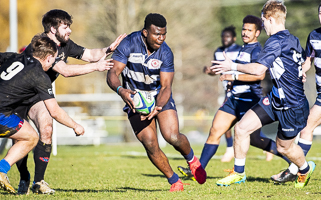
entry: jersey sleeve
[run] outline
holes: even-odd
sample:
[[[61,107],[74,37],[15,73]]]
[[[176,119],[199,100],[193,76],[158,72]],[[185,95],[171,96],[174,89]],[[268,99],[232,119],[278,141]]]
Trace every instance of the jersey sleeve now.
[[[311,33],[310,33],[307,39],[306,46],[306,48],[305,53],[306,57],[314,57],[314,55],[313,51],[314,51],[312,46],[310,42]]]
[[[262,51],[259,53],[258,58],[256,62],[261,64],[269,68],[272,67],[273,63],[277,57],[279,57],[281,54],[281,46],[277,38],[271,37],[270,37],[265,44],[265,45]]]
[[[251,63],[253,63],[257,62],[259,55],[261,51],[261,47],[259,46],[256,47],[256,49],[255,47],[251,53]]]
[[[165,52],[163,56],[164,59],[160,69],[160,71],[165,72],[174,72],[174,58],[173,54],[171,50],[169,50]]]
[[[0,53],[0,66],[5,62],[9,59],[8,58],[12,56],[12,55],[16,55],[18,53],[8,52],[3,52],[5,53]]]
[[[128,59],[130,54],[130,48],[131,48],[130,44],[129,37],[125,37],[120,43],[114,52],[112,56],[112,60],[113,59],[122,63],[127,64]]]
[[[69,47],[69,52],[68,56],[78,59],[81,59],[85,50],[85,48],[79,45],[78,45],[71,40],[68,41],[69,45],[68,43]]]
[[[38,70],[37,77],[34,81],[34,86],[35,90],[40,98],[41,100],[45,100],[53,98],[55,98],[52,88],[52,85],[49,77],[48,76],[44,71]]]

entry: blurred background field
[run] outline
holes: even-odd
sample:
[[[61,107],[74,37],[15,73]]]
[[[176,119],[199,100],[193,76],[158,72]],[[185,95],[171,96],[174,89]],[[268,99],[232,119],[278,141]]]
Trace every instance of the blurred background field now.
[[[184,183],[191,184],[184,186],[185,190],[183,192],[173,193],[168,192],[170,187],[164,175],[156,169],[148,159],[144,149],[141,145],[133,144],[126,144],[91,146],[58,146],[58,156],[52,156],[46,174],[46,179],[52,188],[56,190],[56,195],[37,195],[32,193],[28,196],[13,196],[0,189],[0,199],[119,199],[320,199],[321,179],[321,170],[319,169],[321,165],[321,144],[319,141],[313,143],[311,150],[307,156],[307,160],[313,160],[316,164],[316,169],[308,185],[302,189],[294,189],[294,183],[288,183],[284,185],[275,185],[271,182],[269,177],[274,174],[287,167],[287,163],[279,158],[275,157],[269,162],[265,160],[265,156],[261,150],[251,147],[247,156],[246,165],[247,180],[245,184],[238,184],[227,187],[219,187],[215,184],[217,180],[228,174],[222,170],[233,168],[233,161],[226,163],[220,163],[220,157],[225,153],[225,145],[220,146],[217,153],[209,163],[206,169],[207,170],[208,178],[205,184],[201,185],[191,180],[182,179]],[[177,165],[186,166],[186,162],[181,155],[171,147],[168,146],[162,149],[168,157],[173,170],[180,175],[177,169]],[[17,189],[19,181],[19,173],[14,165],[8,175],[13,186]],[[34,173],[33,155],[29,152],[28,164],[32,178]],[[193,145],[194,151],[197,156],[201,155],[202,145]]]

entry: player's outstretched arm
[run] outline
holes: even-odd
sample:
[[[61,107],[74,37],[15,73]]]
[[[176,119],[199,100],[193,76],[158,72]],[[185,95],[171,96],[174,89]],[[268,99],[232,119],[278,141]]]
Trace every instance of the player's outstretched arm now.
[[[109,87],[120,95],[124,102],[135,112],[133,100],[131,98],[131,94],[135,94],[137,92],[132,90],[123,88],[119,79],[119,76],[126,66],[126,64],[120,62],[115,60],[113,60],[114,66],[111,70],[108,71],[106,80]]]
[[[51,98],[44,101],[45,104],[50,114],[55,120],[64,125],[71,128],[75,131],[76,136],[79,136],[84,134],[84,129],[81,125],[77,123],[61,108],[59,106],[55,98]]]
[[[114,42],[108,47],[107,47],[100,49],[85,49],[84,53],[81,59],[88,62],[96,62],[100,60],[103,56],[108,55],[115,51],[115,50],[119,44],[127,35],[126,33],[118,36]]]
[[[220,81],[225,81],[223,80],[231,81],[240,80],[238,81],[251,82],[260,81],[264,79],[265,77],[265,73],[261,75],[242,74],[224,74],[220,76]]]
[[[109,59],[105,60],[106,54],[102,59],[95,63],[92,63],[80,65],[67,65],[64,61],[60,61],[56,64],[54,65],[53,70],[56,71],[65,77],[72,77],[87,74],[96,71],[100,71],[100,72],[108,70],[112,68],[113,66],[112,59]]]

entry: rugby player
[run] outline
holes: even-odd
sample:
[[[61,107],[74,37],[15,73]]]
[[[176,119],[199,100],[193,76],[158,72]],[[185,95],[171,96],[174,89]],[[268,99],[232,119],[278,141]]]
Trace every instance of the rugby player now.
[[[127,114],[134,133],[138,139],[143,145],[151,162],[165,175],[171,185],[170,192],[179,191],[184,191],[183,184],[176,173],[172,169],[165,154],[163,153],[158,144],[157,135],[156,121],[158,122],[161,134],[167,142],[183,155],[190,167],[194,176],[198,183],[203,184],[206,180],[206,172],[202,167],[197,157],[195,157],[187,137],[179,132],[178,119],[175,103],[172,97],[172,83],[174,75],[174,66],[173,53],[165,41],[167,31],[166,24],[166,20],[162,15],[155,13],[151,13],[146,16],[145,20],[144,27],[141,31],[133,32],[122,41],[115,51],[112,57],[113,59],[114,67],[108,71],[107,78],[107,82],[111,89],[118,93],[126,104],[124,110]],[[154,95],[156,100],[156,105],[154,109],[148,116],[144,116],[136,112],[131,97],[135,94],[135,90],[142,90],[147,91]],[[119,77],[121,74],[123,84],[121,84]]]
[[[297,37],[293,36],[285,28],[286,8],[282,1],[274,0],[268,0],[263,7],[261,17],[266,33],[271,37],[267,40],[263,49],[259,55],[256,63],[244,64],[235,63],[226,57],[226,61],[211,61],[216,64],[211,69],[217,73],[233,70],[256,75],[262,75],[269,68],[273,83],[273,87],[271,93],[261,99],[255,106],[251,108],[235,126],[235,141],[234,145],[235,151],[235,157],[234,170],[226,177],[217,181],[217,185],[223,185],[227,186],[236,183],[245,182],[246,178],[245,171],[245,162],[246,156],[250,143],[250,134],[267,124],[278,121],[279,123],[276,139],[277,150],[292,162],[299,167],[298,177],[295,182],[295,188],[303,188],[308,182],[316,166],[313,161],[306,162],[303,150],[294,141],[298,133],[306,126],[309,113],[309,106],[304,91],[302,79],[302,64],[305,59],[301,56],[304,52]]]
[[[105,60],[106,56],[115,50],[120,41],[127,35],[125,34],[120,35],[109,47],[107,47],[100,49],[87,49],[74,43],[70,38],[71,31],[70,26],[72,23],[72,17],[66,12],[62,10],[51,10],[43,16],[42,23],[44,30],[43,35],[46,35],[56,43],[58,47],[58,55],[52,67],[47,72],[47,73],[53,83],[61,73],[64,77],[71,77],[90,73],[94,71],[103,71],[108,70],[113,66],[112,59]],[[52,118],[48,112],[43,101],[42,102],[36,95],[34,98],[24,102],[23,105],[19,106],[16,111],[26,120],[28,115],[36,126],[40,135],[40,139],[34,150],[35,174],[31,190],[36,193],[50,194],[54,194],[55,191],[49,187],[49,184],[44,181],[44,176],[50,157],[52,146]],[[24,194],[28,192],[30,181],[30,175],[27,166],[27,156],[26,156],[16,164],[20,173],[20,181],[18,189],[18,194]],[[89,64],[77,65],[67,65],[66,61],[68,57],[71,57],[89,62]],[[30,44],[24,51],[23,53],[27,55],[32,55],[32,49]]]
[[[230,26],[223,29],[221,34],[221,38],[222,46],[216,49],[214,53],[214,60],[223,61],[224,59],[223,52],[225,52],[228,57],[233,61],[235,61],[235,60],[238,55],[240,50],[241,50],[241,46],[235,43],[236,41],[236,35],[235,28],[234,26]],[[233,139],[231,130],[228,130],[225,134],[226,142],[227,146],[226,151],[222,158],[221,157],[221,162],[230,162],[234,157],[233,143]],[[225,92],[225,98],[224,102],[226,101],[231,94],[232,85],[232,81],[228,81],[224,80],[225,81],[222,81]],[[212,72],[209,66],[205,66],[203,70],[205,74],[212,75],[210,76],[217,75],[213,72]],[[180,166],[178,168],[180,172],[182,169]]]
[[[309,116],[308,118],[307,125],[300,133],[300,137],[298,141],[298,145],[302,148],[305,156],[306,156],[310,149],[312,145],[313,136],[313,132],[316,127],[321,124],[321,118],[320,114],[321,110],[321,54],[321,27],[312,31],[309,35],[307,39],[306,46],[306,60],[302,67],[303,73],[309,70],[313,61],[314,61],[315,70],[316,72],[315,76],[317,93],[317,97],[315,103],[310,110]],[[297,174],[299,170],[295,164],[291,163],[287,169],[276,175],[272,175],[271,179],[276,182],[282,183],[290,181],[295,181],[297,177]],[[321,15],[320,10],[321,2],[318,7],[319,20],[321,24]]]
[[[31,127],[29,123],[16,113],[15,110],[24,100],[31,98],[36,95],[43,101],[46,109],[48,109],[49,114],[59,122],[73,129],[77,135],[83,135],[84,131],[83,127],[70,118],[64,110],[60,108],[55,99],[53,93],[50,79],[45,73],[52,65],[57,55],[57,47],[56,43],[47,37],[36,35],[32,40],[30,46],[33,51],[33,56],[30,56],[22,54],[14,54],[7,59],[1,66],[0,71],[0,137],[5,137],[13,139],[17,141],[9,150],[6,156],[0,162],[0,186],[4,189],[12,193],[16,193],[14,189],[10,184],[7,174],[13,164],[25,156],[35,147],[38,142],[39,137],[35,130]]]
[[[259,101],[262,96],[262,89],[259,82],[265,78],[265,73],[258,75],[253,75],[241,73],[234,71],[236,72],[221,75],[220,80],[224,80],[233,81],[232,86],[233,84],[232,95],[227,100],[219,109],[214,117],[208,138],[203,148],[200,161],[204,169],[210,160],[215,154],[218,148],[221,137],[225,132],[233,127],[237,121],[239,121],[247,111]],[[251,63],[255,63],[262,48],[260,44],[257,40],[261,32],[262,27],[262,23],[260,18],[248,14],[243,20],[242,39],[244,43],[235,61],[237,63],[244,64]],[[268,138],[258,129],[252,134],[250,139],[251,145],[282,157],[282,155],[277,152],[276,145],[274,141]],[[179,170],[186,176],[190,177],[190,173],[188,168],[179,167]]]

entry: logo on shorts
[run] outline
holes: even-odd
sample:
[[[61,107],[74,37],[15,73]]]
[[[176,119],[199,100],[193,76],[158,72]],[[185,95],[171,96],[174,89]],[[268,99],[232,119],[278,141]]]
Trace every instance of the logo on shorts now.
[[[282,128],[282,131],[289,132],[290,131],[294,131],[294,129],[293,128],[285,129],[287,128]]]
[[[271,105],[270,104],[268,97],[267,97],[263,99],[262,103],[267,106],[267,105]]]
[[[51,96],[53,93],[52,89],[48,89],[48,92]]]
[[[155,68],[159,68],[161,63],[160,61],[156,59],[152,59],[151,62],[151,66]]]

